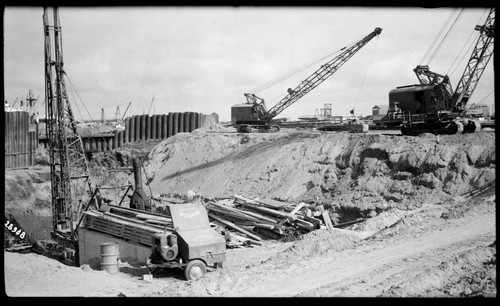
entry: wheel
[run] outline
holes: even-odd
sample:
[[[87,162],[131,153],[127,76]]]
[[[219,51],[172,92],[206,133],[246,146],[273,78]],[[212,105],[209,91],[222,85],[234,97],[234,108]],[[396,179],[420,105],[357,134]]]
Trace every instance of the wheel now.
[[[456,127],[456,130],[455,134],[462,134],[464,130],[464,125],[459,121],[458,120],[454,120],[453,123],[454,123]]]
[[[200,260],[192,260],[185,266],[184,271],[185,276],[187,280],[197,280],[201,278],[205,274],[207,270],[206,266],[204,262]]]

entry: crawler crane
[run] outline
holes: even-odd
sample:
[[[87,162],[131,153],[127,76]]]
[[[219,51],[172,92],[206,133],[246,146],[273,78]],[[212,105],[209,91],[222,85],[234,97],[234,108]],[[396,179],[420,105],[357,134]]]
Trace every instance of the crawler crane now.
[[[231,109],[231,125],[237,129],[237,132],[243,132],[248,133],[254,130],[259,131],[278,131],[280,126],[271,124],[271,120],[274,118],[298,100],[315,88],[333,74],[358,51],[372,39],[383,31],[378,26],[375,30],[357,42],[347,47],[342,48],[343,52],[323,65],[295,88],[287,90],[288,94],[283,98],[274,106],[268,110],[263,99],[254,94],[244,93],[247,103],[233,105]]]
[[[419,85],[402,86],[390,91],[389,96],[389,111],[386,117],[379,121],[381,125],[401,125],[401,131],[403,135],[415,136],[422,133],[443,134],[471,133],[481,129],[479,121],[463,118],[466,111],[465,107],[480,79],[493,53],[494,45],[495,8],[491,8],[484,25],[477,25],[475,28],[480,34],[466,67],[455,90],[453,90],[448,76],[432,72],[427,65],[418,65],[414,70],[420,83]]]

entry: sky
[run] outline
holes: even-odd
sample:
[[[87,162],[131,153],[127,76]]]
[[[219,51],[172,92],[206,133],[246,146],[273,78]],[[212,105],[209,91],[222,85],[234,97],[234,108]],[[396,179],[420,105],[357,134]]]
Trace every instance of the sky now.
[[[388,105],[388,92],[399,86],[418,84],[413,68],[420,64],[428,64],[433,72],[449,75],[453,89],[458,84],[478,35],[475,25],[484,23],[490,9],[478,7],[467,8],[460,13],[460,8],[374,7],[168,7],[59,7],[59,14],[62,36],[64,68],[68,78],[66,85],[73,112],[77,120],[100,120],[103,109],[105,119],[142,114],[167,114],[171,112],[197,112],[205,114],[218,113],[220,122],[230,121],[231,106],[247,102],[243,93],[254,93],[265,100],[269,109],[286,96],[288,88],[294,88],[322,65],[338,54],[333,52],[361,39],[380,26],[382,33],[369,42],[331,76],[309,93],[284,110],[277,118],[285,117],[294,120],[302,116],[314,116],[328,103],[332,104],[332,115],[348,115],[353,108],[356,115],[371,115],[374,105]],[[43,118],[45,93],[43,7],[18,7],[6,6],[4,11],[4,97],[11,105],[25,99],[30,89],[38,99],[35,109]],[[492,58],[468,103],[483,103],[494,107],[494,75]],[[263,91],[256,90],[328,54],[333,55]],[[460,16],[444,41],[439,34],[448,20],[453,21]],[[434,41],[443,41],[438,50]]]

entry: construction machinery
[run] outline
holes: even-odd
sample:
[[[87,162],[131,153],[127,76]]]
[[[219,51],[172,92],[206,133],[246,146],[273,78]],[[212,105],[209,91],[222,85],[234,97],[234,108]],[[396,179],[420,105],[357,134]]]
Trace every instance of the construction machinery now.
[[[474,28],[480,33],[471,56],[455,90],[453,90],[448,76],[431,71],[427,65],[418,65],[414,71],[421,84],[397,87],[389,92],[389,110],[387,115],[377,123],[386,126],[396,126],[401,125],[401,131],[403,135],[418,135],[422,133],[443,134],[471,133],[481,129],[479,121],[464,117],[466,111],[465,107],[478,83],[493,53],[494,45],[494,7],[489,13],[484,25],[478,25]]]
[[[279,131],[279,126],[271,123],[274,118],[298,100],[315,88],[332,75],[358,51],[372,39],[377,36],[383,31],[378,27],[365,37],[347,47],[342,48],[340,54],[324,64],[303,81],[294,89],[289,88],[285,97],[280,100],[277,104],[268,110],[263,99],[253,94],[245,93],[246,103],[233,105],[231,109],[231,126],[235,127],[237,131],[246,133],[254,131],[264,132],[275,131]]]
[[[92,194],[95,194],[95,187],[91,180],[88,161],[86,156],[81,138],[77,131],[77,126],[66,90],[65,81],[65,73],[63,61],[61,27],[59,23],[58,11],[57,7],[53,7],[53,25],[49,24],[49,18],[50,10],[45,6],[43,17],[45,40],[45,107],[47,121],[46,126],[49,148],[51,179],[51,188],[53,223],[53,237],[71,247],[77,247],[78,233],[78,227],[83,217],[83,211]]]
[[[149,259],[148,266],[152,273],[159,269],[166,268],[183,268],[185,276],[187,280],[195,280],[201,278],[207,271],[207,267],[212,267],[216,269],[221,267],[226,258],[226,242],[224,237],[213,229],[210,225],[207,211],[202,203],[189,203],[185,204],[167,204],[167,213],[172,219],[174,231],[169,233],[169,232],[153,234],[152,241],[151,255]]]

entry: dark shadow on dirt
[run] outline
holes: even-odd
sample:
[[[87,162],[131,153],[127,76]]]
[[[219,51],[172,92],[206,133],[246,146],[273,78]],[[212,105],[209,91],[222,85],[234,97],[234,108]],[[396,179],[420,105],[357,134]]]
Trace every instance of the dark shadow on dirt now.
[[[188,173],[216,166],[229,161],[237,161],[257,154],[264,151],[271,150],[275,149],[276,147],[280,147],[288,143],[293,139],[296,141],[298,140],[305,139],[316,138],[320,136],[319,134],[302,134],[299,133],[295,134],[290,134],[279,139],[270,141],[265,143],[259,143],[246,149],[239,153],[231,154],[227,156],[211,162],[174,173],[161,179],[162,181],[173,178]],[[245,134],[243,137],[247,137]]]

